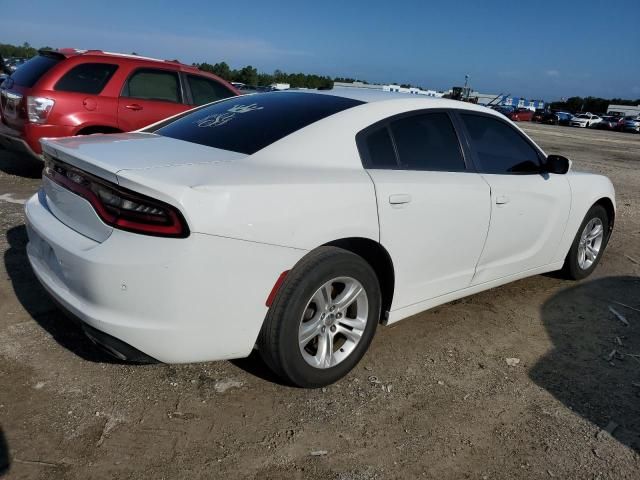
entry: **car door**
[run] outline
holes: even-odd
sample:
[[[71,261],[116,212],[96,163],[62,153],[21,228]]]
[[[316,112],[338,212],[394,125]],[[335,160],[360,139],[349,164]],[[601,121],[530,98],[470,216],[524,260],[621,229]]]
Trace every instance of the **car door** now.
[[[139,68],[132,72],[124,84],[118,103],[118,124],[120,129],[127,131],[135,130],[187,110],[191,107],[183,103],[183,94],[178,72],[173,70],[150,68]]]
[[[550,263],[561,239],[568,219],[571,202],[571,193],[567,178],[563,175],[545,173],[542,167],[544,156],[522,133],[510,124],[492,115],[460,112],[459,116],[465,129],[476,167],[491,188],[491,219],[488,237],[474,276],[472,284],[479,284],[527,271]]]
[[[460,143],[449,114],[445,111],[423,111],[418,113],[397,117],[370,127],[358,135],[358,144],[365,166],[375,185],[378,208],[381,244],[388,250],[393,260],[395,273],[395,291],[392,309],[397,309],[467,287],[471,281],[487,235],[490,212],[490,191],[488,185],[480,175],[468,169]]]

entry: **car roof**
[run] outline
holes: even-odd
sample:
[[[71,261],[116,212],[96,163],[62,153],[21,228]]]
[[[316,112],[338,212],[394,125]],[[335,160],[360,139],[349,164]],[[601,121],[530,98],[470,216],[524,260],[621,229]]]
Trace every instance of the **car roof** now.
[[[413,105],[412,108],[423,108],[427,109],[438,108],[450,108],[486,112],[499,116],[496,112],[491,109],[475,104],[449,99],[434,97],[423,95],[375,90],[365,88],[349,87],[334,87],[333,89],[327,90],[310,90],[305,89],[270,92],[270,94],[286,95],[290,92],[302,92],[311,94],[337,96],[351,99],[366,103],[391,102],[406,103],[410,101]]]
[[[95,56],[127,59],[142,62],[150,62],[155,63],[170,64],[191,70],[198,71],[196,67],[182,63],[176,60],[165,60],[137,55],[113,52],[109,52],[95,49],[85,50],[70,48],[62,48],[57,50],[45,51],[39,51],[39,54],[56,54],[64,56],[66,58],[81,56]]]

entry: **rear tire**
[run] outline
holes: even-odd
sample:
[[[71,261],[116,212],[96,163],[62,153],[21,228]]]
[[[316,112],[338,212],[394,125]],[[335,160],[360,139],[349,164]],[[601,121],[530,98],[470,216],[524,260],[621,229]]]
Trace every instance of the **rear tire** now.
[[[381,310],[381,294],[377,276],[369,264],[359,256],[337,247],[320,247],[303,258],[286,277],[268,313],[258,339],[258,349],[265,362],[272,370],[286,381],[299,387],[314,388],[331,384],[346,375],[363,357],[375,333]]]
[[[598,264],[603,254],[609,238],[609,225],[610,220],[606,211],[602,205],[594,205],[588,212],[580,226],[577,232],[572,245],[565,259],[564,265],[561,271],[563,276],[568,279],[577,280],[585,278],[591,274]]]

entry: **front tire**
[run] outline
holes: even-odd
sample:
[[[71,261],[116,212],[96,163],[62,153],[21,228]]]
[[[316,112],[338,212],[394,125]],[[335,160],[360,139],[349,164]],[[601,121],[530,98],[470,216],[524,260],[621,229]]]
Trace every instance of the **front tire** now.
[[[267,315],[258,340],[258,349],[266,364],[283,379],[299,387],[315,388],[333,383],[347,374],[363,357],[375,333],[381,310],[381,294],[377,276],[369,264],[356,254],[336,247],[320,247],[303,258],[286,277]]]
[[[566,257],[562,272],[565,277],[569,279],[577,280],[585,278],[591,274],[599,262],[603,254],[608,241],[610,220],[604,207],[600,205],[594,205],[588,212],[579,228],[569,252]]]

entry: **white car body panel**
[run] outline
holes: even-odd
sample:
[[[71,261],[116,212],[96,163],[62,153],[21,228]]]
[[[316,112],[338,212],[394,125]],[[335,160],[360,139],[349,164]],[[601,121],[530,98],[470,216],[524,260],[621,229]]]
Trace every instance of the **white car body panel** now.
[[[396,287],[393,308],[401,308],[469,286],[475,272],[475,267],[487,238],[491,210],[489,184],[477,173],[388,170],[369,170],[376,187],[380,222],[381,244],[385,246],[394,262]],[[407,203],[390,204],[398,195],[407,195]]]
[[[28,257],[36,275],[48,291],[70,312],[94,328],[127,342],[147,354],[163,362],[178,363],[244,357],[250,354],[267,311],[266,298],[284,266],[292,266],[307,252],[300,250],[195,233],[186,239],[158,238],[132,234],[115,229],[110,237],[103,243],[93,241],[58,222],[52,222],[45,195],[41,192],[29,200],[26,206],[29,234]]]
[[[249,156],[143,132],[42,141],[44,153],[113,183],[170,204],[182,213],[191,231],[189,238],[158,238],[123,231],[105,225],[83,198],[45,183],[45,187],[26,204],[30,240],[27,254],[37,276],[56,300],[83,321],[163,362],[186,362],[244,357],[251,352],[268,309],[265,302],[277,279],[312,249],[341,239],[357,238],[379,243],[389,254],[394,268],[395,286],[387,320],[388,324],[449,301],[531,275],[559,269],[587,210],[601,198],[615,199],[610,180],[594,175],[490,175],[486,174],[364,169],[355,140],[356,133],[380,120],[411,110],[451,108],[482,112],[509,122],[499,113],[472,104],[389,94],[388,99],[359,105],[310,124]],[[390,204],[391,195],[409,196],[411,202]],[[497,205],[497,198],[507,195],[511,202]],[[372,93],[348,94],[366,100]]]
[[[488,237],[472,284],[480,284],[546,265],[550,263],[562,238],[570,210],[571,200],[571,191],[565,175],[548,174],[544,175],[514,175],[482,174],[491,187],[491,225]]]

